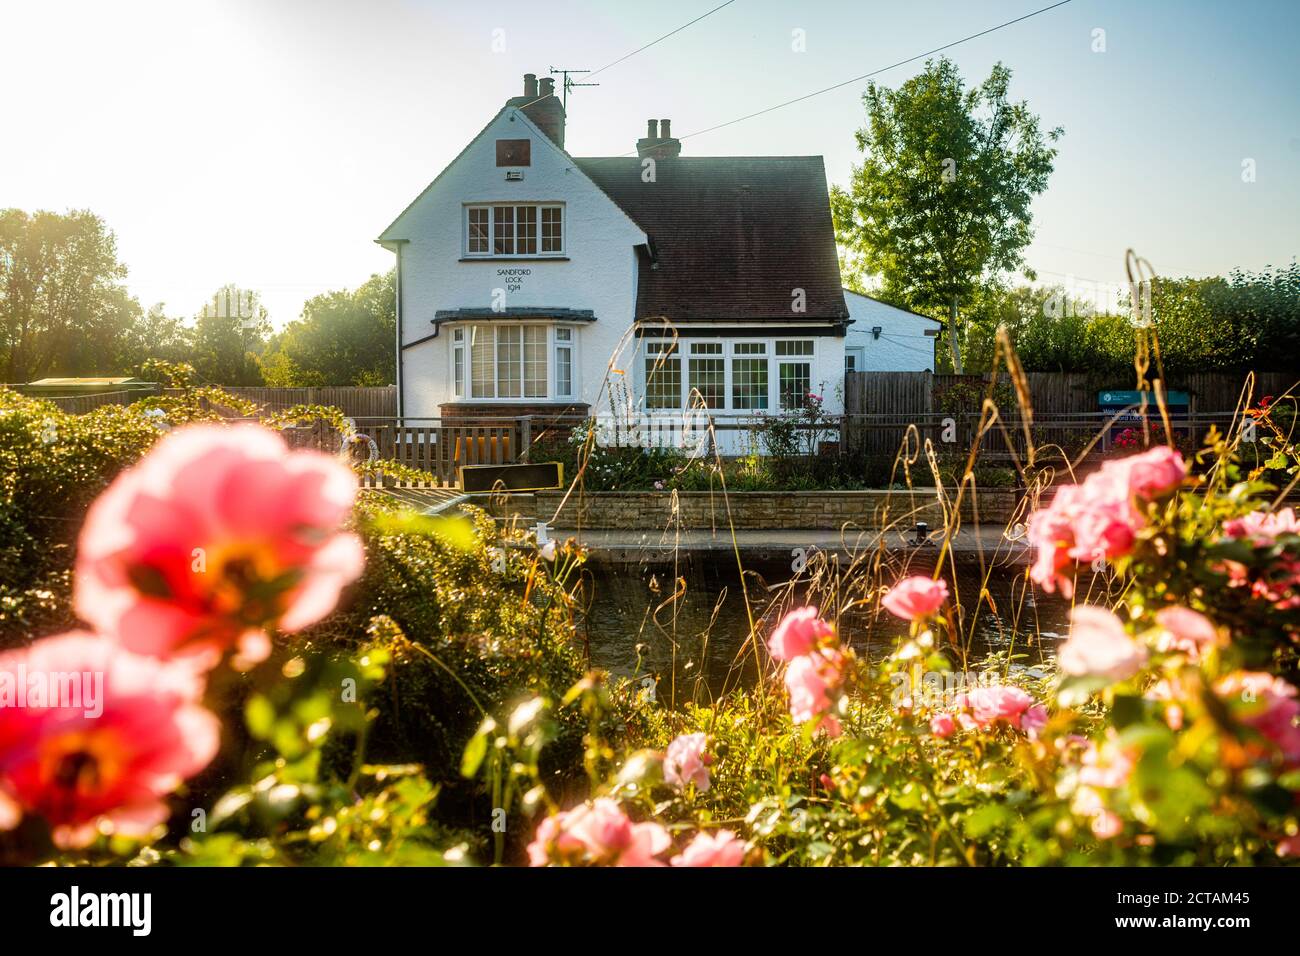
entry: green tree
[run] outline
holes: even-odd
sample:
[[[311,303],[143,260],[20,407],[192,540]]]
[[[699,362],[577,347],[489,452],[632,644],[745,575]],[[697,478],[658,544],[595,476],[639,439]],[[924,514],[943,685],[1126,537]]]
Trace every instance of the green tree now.
[[[23,382],[47,375],[106,374],[123,370],[105,366],[120,354],[124,338],[140,315],[140,304],[125,290],[126,267],[118,261],[115,237],[99,217],[86,210],[69,211],[66,215],[42,210],[32,214],[13,208],[0,211],[0,367],[7,382]]]
[[[1052,145],[1062,134],[1060,127],[1044,133],[1026,103],[1008,100],[1011,72],[999,62],[982,85],[968,89],[954,64],[945,58],[927,62],[925,70],[894,91],[871,83],[863,97],[869,124],[855,134],[865,161],[854,169],[849,189],[834,188],[831,200],[840,244],[861,256],[868,269],[882,278],[884,297],[933,314],[947,312],[953,368],[964,371],[958,337],[959,309],[987,279],[1023,266],[1023,250],[1032,237],[1030,202],[1045,189],[1057,151]]]
[[[331,292],[314,297],[305,304],[301,318],[291,324],[275,339],[263,360],[263,373],[268,384],[280,386],[381,385],[392,383],[395,378],[394,342],[395,338],[395,271],[374,275],[357,289]]]
[[[191,363],[203,382],[231,386],[261,385],[264,381],[259,360],[265,350],[271,331],[268,314],[256,292],[245,290],[233,284],[227,284],[217,291],[195,320]]]

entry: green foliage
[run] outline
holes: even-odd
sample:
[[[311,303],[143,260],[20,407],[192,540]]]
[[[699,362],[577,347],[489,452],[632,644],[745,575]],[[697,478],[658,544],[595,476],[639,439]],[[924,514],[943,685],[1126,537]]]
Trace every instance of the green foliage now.
[[[72,622],[67,608],[73,545],[86,509],[118,473],[141,456],[159,436],[159,428],[140,408],[104,405],[85,415],[67,415],[53,405],[0,387],[0,556],[0,646],[13,645],[26,636],[51,631]]]
[[[849,189],[834,188],[832,203],[839,243],[859,256],[867,270],[883,279],[883,297],[919,310],[940,310],[957,322],[958,305],[968,299],[986,277],[1021,267],[1024,249],[1032,237],[1030,204],[1045,188],[1055,160],[1059,128],[1043,133],[1026,103],[1008,100],[1011,72],[999,62],[984,83],[969,89],[951,60],[927,61],[925,70],[893,91],[870,83],[863,99],[869,125],[856,133],[857,147],[865,153],[863,165],[855,167]],[[951,338],[954,369],[963,371],[956,335]]]
[[[106,374],[116,370],[126,331],[140,320],[140,307],[123,286],[127,270],[117,259],[116,238],[99,217],[87,210],[71,211],[65,215],[40,210],[32,215],[14,208],[0,210],[0,367],[6,383],[22,383],[54,373],[65,375]]]
[[[1296,365],[1292,357],[1300,346],[1300,263],[1254,273],[1235,269],[1228,277],[1165,279],[1155,281],[1151,296],[1153,324],[1159,339],[1163,368],[1172,381],[1195,372],[1291,371]],[[997,327],[1006,326],[1025,371],[1088,372],[1102,380],[1129,379],[1132,375],[1136,333],[1130,315],[1106,311],[1113,307],[1125,309],[1127,302],[1108,303],[1071,295],[1062,286],[1010,287],[991,281],[975,291],[966,308],[961,342],[969,371],[987,371],[992,365]]]
[[[395,375],[393,345],[396,327],[395,308],[395,270],[373,276],[357,289],[331,292],[314,297],[305,304],[302,318],[291,323],[274,339],[261,362],[267,384],[276,386],[383,385],[393,382]]]

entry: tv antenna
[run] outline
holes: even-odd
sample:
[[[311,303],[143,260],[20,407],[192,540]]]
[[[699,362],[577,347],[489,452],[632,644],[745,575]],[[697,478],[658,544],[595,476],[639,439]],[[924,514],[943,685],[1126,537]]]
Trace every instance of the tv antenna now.
[[[567,116],[567,97],[570,90],[579,87],[592,87],[599,86],[599,83],[585,82],[577,82],[571,77],[581,74],[587,74],[593,72],[589,70],[562,70],[550,66],[549,75],[561,74],[562,78],[562,105]]]

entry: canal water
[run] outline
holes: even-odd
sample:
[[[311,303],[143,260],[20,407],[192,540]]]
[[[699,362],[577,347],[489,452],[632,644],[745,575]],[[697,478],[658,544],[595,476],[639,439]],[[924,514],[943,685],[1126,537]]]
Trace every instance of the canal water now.
[[[743,577],[733,559],[688,555],[679,564],[589,565],[588,609],[580,623],[593,664],[623,676],[656,679],[659,694],[681,699],[699,699],[700,684],[709,696],[756,679],[759,663],[748,640],[752,625],[763,640],[787,608],[815,602],[829,619],[831,608],[839,607],[840,636],[862,654],[887,653],[908,630],[908,624],[879,608],[879,594],[898,572],[876,573],[867,568],[807,568],[796,574],[789,565],[747,565]],[[1022,566],[997,567],[985,573],[975,565],[958,567],[957,576],[947,575],[949,589],[962,605],[957,626],[938,637],[956,666],[975,665],[995,651],[1017,655],[1016,662],[1031,666],[1048,660],[1068,629],[1069,602],[1029,585]],[[912,567],[908,573],[929,573],[929,569]]]

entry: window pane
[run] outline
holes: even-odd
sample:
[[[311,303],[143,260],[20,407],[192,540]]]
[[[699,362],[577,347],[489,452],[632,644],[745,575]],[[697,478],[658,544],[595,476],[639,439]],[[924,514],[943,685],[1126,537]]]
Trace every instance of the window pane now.
[[[804,407],[811,385],[810,362],[781,362],[779,366],[779,381],[780,407],[785,411]]]
[[[517,241],[516,252],[521,255],[535,255],[537,250],[537,208],[533,206],[521,206],[516,208],[517,224]]]
[[[805,340],[801,341],[778,341],[775,347],[777,356],[812,356],[814,353],[814,343],[810,340]]]
[[[733,359],[732,373],[733,381],[733,408],[738,410],[747,409],[768,409],[768,363],[766,358]],[[738,349],[745,343],[741,343],[737,345]]]
[[[557,348],[556,355],[557,360],[556,373],[556,384],[558,396],[569,397],[573,395],[572,376],[572,349],[568,346]]]
[[[484,207],[467,209],[468,234],[467,251],[471,253],[485,254],[489,252],[489,210]]]
[[[514,207],[508,206],[493,207],[494,247],[494,255],[513,254],[515,250],[514,239]]]
[[[646,380],[646,408],[651,409],[675,409],[681,407],[681,361],[674,343],[647,343],[647,355],[645,360]]]
[[[556,328],[555,333],[557,341],[570,341],[572,337],[572,329],[563,327]]]
[[[733,344],[733,354],[740,355],[762,355],[766,354],[766,343],[760,342],[739,342]]]
[[[457,345],[453,350],[454,370],[454,396],[459,397],[464,396],[464,349],[461,345]]]
[[[722,343],[718,342],[693,342],[690,347],[691,354],[700,355],[706,354],[711,355],[722,355]]]
[[[543,326],[524,326],[523,330],[524,398],[545,398],[547,394],[548,367],[547,362],[547,329]]]
[[[846,353],[845,358],[845,373],[851,373],[856,371],[856,355],[853,353]]]
[[[521,350],[521,326],[504,326],[497,329],[496,345],[497,375],[497,398],[521,398],[520,390],[522,357]]]
[[[691,358],[688,363],[689,369],[689,387],[699,392],[699,399],[710,409],[719,410],[725,408],[725,360],[720,357],[715,358]],[[691,396],[690,401],[695,402],[695,397]]]
[[[494,347],[493,328],[486,326],[474,326],[471,330],[471,376],[472,398],[495,398],[494,377],[494,363],[493,359]]]
[[[562,207],[544,207],[541,211],[541,227],[542,233],[541,252],[546,253],[557,253],[562,251]]]

